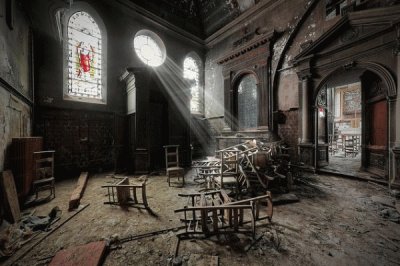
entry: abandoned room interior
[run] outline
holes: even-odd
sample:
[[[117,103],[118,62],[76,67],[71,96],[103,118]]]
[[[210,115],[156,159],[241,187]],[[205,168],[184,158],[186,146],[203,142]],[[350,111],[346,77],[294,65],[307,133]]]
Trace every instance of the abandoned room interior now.
[[[5,265],[399,265],[400,252],[400,0],[46,0],[0,0],[0,264]]]

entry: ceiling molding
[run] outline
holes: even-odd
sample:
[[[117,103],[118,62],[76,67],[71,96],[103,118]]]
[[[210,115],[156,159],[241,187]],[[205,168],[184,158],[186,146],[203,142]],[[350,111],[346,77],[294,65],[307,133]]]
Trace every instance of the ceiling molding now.
[[[114,6],[119,7],[127,8],[142,16],[144,18],[149,22],[152,23],[174,35],[179,39],[184,41],[188,41],[197,46],[204,49],[205,47],[205,41],[200,38],[176,26],[162,18],[158,17],[158,16],[135,4],[128,0],[122,0],[112,1],[102,0],[107,3]]]
[[[247,10],[238,17],[205,39],[205,44],[207,48],[211,48],[215,45],[228,37],[238,30],[237,26],[241,26],[246,25],[248,20],[256,20],[271,8],[277,5],[278,3],[284,0],[266,0],[264,1],[260,1],[259,3]]]

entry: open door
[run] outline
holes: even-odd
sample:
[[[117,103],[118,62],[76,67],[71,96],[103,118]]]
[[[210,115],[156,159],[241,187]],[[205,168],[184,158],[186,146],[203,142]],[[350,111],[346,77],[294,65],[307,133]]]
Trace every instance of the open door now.
[[[365,112],[363,112],[365,124],[365,129],[363,133],[365,140],[363,147],[363,151],[365,155],[362,159],[364,169],[382,178],[386,176],[388,161],[388,107],[387,100],[384,93],[386,89],[384,84],[378,76],[368,71],[366,71],[362,77],[362,85],[364,94]]]

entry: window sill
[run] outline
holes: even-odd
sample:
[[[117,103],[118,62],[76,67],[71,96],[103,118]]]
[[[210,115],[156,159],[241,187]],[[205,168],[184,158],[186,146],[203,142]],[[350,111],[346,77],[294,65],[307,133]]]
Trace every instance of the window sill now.
[[[92,98],[80,97],[68,95],[64,95],[63,99],[69,101],[79,102],[86,103],[97,104],[101,104],[105,105],[107,104],[105,100],[103,99],[96,99]]]

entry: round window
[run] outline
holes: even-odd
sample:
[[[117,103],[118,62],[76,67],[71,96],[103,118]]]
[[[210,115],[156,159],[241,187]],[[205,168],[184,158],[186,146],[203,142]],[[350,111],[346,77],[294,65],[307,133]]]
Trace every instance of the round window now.
[[[134,39],[134,48],[136,53],[141,60],[143,62],[147,65],[154,67],[160,66],[165,60],[166,54],[165,47],[161,39],[154,33],[150,31],[146,30],[142,30],[137,33]]]

